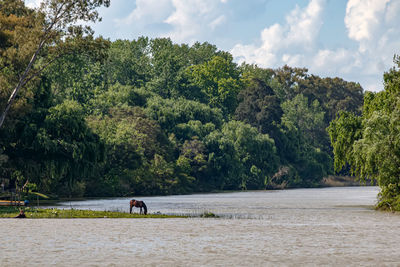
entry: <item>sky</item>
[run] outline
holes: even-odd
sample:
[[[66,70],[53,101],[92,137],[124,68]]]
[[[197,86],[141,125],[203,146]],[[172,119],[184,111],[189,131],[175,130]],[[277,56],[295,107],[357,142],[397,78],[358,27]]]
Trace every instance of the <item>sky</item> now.
[[[112,40],[121,39],[133,40],[141,36],[155,37],[168,37],[177,43],[193,44],[195,41],[212,43],[222,50],[229,51],[237,63],[245,62],[268,68],[278,68],[286,64],[292,67],[306,67],[310,73],[325,77],[339,77],[349,81],[359,82],[364,90],[379,91],[383,89],[383,73],[393,67],[393,56],[400,53],[400,0],[111,0],[111,7],[98,9],[103,21],[91,26],[97,34]],[[41,0],[24,0],[29,7],[37,7]]]

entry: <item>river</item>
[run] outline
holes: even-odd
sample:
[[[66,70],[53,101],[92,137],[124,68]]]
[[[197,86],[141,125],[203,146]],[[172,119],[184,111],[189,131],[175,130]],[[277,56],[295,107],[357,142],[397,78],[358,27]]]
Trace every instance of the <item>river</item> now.
[[[144,197],[139,199],[146,202],[150,213],[182,214],[197,215],[207,211],[217,214],[221,218],[139,219],[31,219],[16,220],[6,219],[0,220],[1,233],[0,242],[0,266],[76,266],[236,266],[383,266],[400,266],[400,253],[398,249],[400,242],[400,215],[372,210],[379,190],[377,187],[343,187],[341,188],[303,189],[272,191],[258,191],[154,197]],[[94,200],[61,203],[61,208],[81,208],[97,210],[108,210],[129,211],[128,197],[112,199]]]

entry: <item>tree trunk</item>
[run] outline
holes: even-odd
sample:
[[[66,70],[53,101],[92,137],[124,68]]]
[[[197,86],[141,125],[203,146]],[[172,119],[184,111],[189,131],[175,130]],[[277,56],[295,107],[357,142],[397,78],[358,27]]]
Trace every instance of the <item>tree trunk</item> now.
[[[26,84],[27,80],[26,80],[31,69],[36,60],[39,53],[42,49],[45,43],[45,40],[42,40],[39,45],[37,49],[31,59],[29,63],[19,81],[17,85],[14,89],[8,101],[5,109],[3,113],[1,114],[0,119],[0,128],[1,128],[4,122],[6,116],[10,108],[14,101],[17,94],[21,88],[23,86]]]
[[[19,90],[22,84],[20,82],[15,89],[13,91],[8,101],[5,109],[1,115],[0,120],[0,128],[2,127],[3,123],[8,112]]]

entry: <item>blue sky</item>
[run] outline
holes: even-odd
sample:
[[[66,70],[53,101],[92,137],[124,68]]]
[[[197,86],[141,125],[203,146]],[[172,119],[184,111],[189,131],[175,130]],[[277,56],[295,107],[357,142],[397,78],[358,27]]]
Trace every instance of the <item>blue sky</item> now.
[[[365,90],[378,91],[383,89],[382,73],[393,66],[392,60],[394,54],[400,54],[400,0],[224,0],[111,0],[111,7],[99,9],[103,21],[92,26],[96,33],[112,40],[119,39],[135,39],[140,36],[159,37],[170,37],[174,42],[191,44],[196,41],[214,43],[218,48],[232,53],[237,63],[245,62],[254,63],[262,67],[280,67],[286,64],[293,67],[307,67],[311,73],[326,77],[340,77],[350,81],[359,82]],[[26,0],[27,4],[34,7],[42,0]]]

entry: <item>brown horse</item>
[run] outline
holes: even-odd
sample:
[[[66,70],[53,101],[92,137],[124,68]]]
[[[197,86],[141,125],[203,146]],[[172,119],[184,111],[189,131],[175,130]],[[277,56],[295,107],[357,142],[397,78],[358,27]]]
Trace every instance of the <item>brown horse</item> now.
[[[142,214],[142,207],[144,211],[144,215],[148,214],[147,213],[147,207],[143,201],[139,201],[139,200],[132,199],[131,201],[130,199],[130,213],[132,213],[132,208],[135,207],[140,208],[140,214]]]

